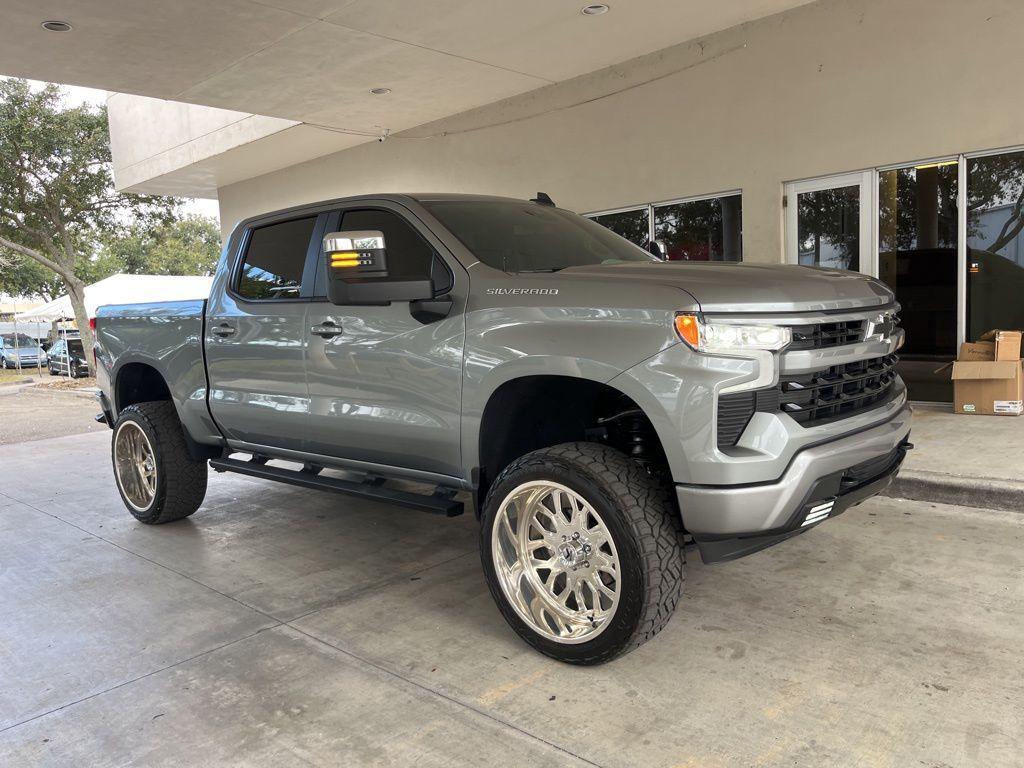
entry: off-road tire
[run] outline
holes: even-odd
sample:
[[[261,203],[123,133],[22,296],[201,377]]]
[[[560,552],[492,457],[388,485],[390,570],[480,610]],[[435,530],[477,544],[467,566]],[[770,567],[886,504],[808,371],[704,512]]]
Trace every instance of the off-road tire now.
[[[170,401],[155,401],[135,404],[127,407],[121,412],[114,425],[111,454],[116,484],[126,507],[136,519],[145,524],[161,524],[176,521],[192,515],[201,505],[207,489],[208,470],[206,461],[193,459],[187,449],[183,429],[174,406]],[[114,446],[119,427],[129,419],[142,429],[149,441],[156,461],[157,480],[155,494],[149,506],[141,511],[134,508],[126,497],[117,474]]]
[[[684,574],[683,532],[679,514],[669,502],[668,489],[623,453],[600,443],[576,442],[534,451],[514,461],[502,471],[488,492],[481,519],[480,550],[486,580],[493,597],[507,622],[525,641],[544,654],[564,662],[583,665],[600,664],[637,648],[658,633],[668,622],[682,593]],[[601,515],[618,551],[623,580],[619,603],[609,625],[592,640],[568,645],[545,637],[525,623],[505,596],[495,571],[492,550],[492,529],[505,496],[525,482],[547,480],[566,486],[581,495]]]

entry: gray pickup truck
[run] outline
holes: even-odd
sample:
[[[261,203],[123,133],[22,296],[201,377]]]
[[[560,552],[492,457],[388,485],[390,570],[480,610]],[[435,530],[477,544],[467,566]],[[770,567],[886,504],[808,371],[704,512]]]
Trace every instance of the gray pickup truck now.
[[[469,502],[479,519],[484,577],[505,619],[523,639],[550,657],[582,665],[603,662],[642,644],[667,624],[683,587],[684,546],[695,542],[705,563],[738,558],[807,531],[886,487],[909,449],[911,409],[895,366],[903,337],[892,292],[879,282],[856,273],[794,266],[664,262],[586,218],[555,207],[544,194],[531,202],[496,197],[441,194],[364,196],[299,207],[251,218],[237,224],[224,249],[208,300],[102,307],[95,322],[102,417],[113,429],[112,458],[117,486],[129,511],[143,523],[166,523],[192,515],[204,501],[208,468],[364,497],[451,516]]]

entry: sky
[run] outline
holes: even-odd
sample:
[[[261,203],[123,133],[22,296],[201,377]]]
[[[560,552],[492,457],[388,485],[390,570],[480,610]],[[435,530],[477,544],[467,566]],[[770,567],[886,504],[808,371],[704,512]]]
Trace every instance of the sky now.
[[[66,103],[70,106],[76,106],[82,104],[101,105],[106,102],[106,91],[76,86],[71,86],[59,84],[66,91]],[[219,208],[216,200],[183,198],[185,202],[183,207],[185,212],[199,214],[212,217],[219,221]],[[42,82],[29,80],[30,84],[42,86]]]

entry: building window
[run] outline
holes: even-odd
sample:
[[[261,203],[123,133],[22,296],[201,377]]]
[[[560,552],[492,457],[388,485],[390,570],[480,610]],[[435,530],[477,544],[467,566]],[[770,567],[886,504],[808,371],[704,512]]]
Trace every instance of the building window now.
[[[645,249],[649,249],[650,227],[649,223],[650,219],[649,206],[638,209],[601,214],[590,216],[593,220],[633,243]]]
[[[1014,329],[1024,327],[1024,233],[1024,151],[981,156],[967,160],[967,340],[975,340],[990,329]]]
[[[902,307],[901,316],[907,340],[900,355],[907,359],[918,355],[941,361],[955,357],[957,326],[957,223],[958,165],[956,160],[879,171],[878,179],[878,274],[893,290]]]
[[[742,198],[740,192],[663,204],[650,204],[641,208],[587,215],[592,219],[639,246],[673,261],[742,261]],[[656,247],[651,242],[652,231]]]
[[[796,195],[797,211],[797,262],[802,265],[857,271],[861,270],[860,257],[861,246],[860,235],[860,185],[848,185],[803,192]]]
[[[655,239],[661,242],[666,260],[709,261],[742,261],[742,200],[739,194],[723,196],[654,206],[654,221]]]

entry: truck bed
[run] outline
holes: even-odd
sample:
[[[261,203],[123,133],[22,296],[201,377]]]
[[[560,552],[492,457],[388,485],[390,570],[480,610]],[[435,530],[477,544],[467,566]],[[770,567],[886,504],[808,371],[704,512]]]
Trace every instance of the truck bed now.
[[[99,348],[97,372],[100,389],[116,399],[125,395],[110,390],[110,381],[118,380],[118,374],[133,364],[155,368],[167,383],[184,427],[189,435],[201,442],[220,442],[222,437],[212,421],[207,404],[207,382],[203,350],[206,300],[190,300],[101,306],[97,311],[96,336]],[[132,376],[127,376],[122,387],[131,387]]]

